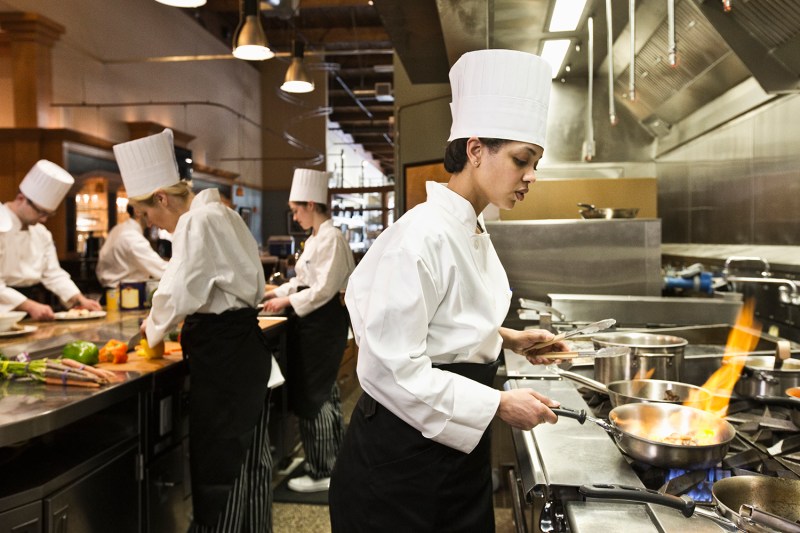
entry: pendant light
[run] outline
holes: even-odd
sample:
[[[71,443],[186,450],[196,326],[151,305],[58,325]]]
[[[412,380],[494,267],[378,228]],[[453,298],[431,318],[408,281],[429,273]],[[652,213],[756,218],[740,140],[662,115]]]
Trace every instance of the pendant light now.
[[[275,54],[269,47],[261,22],[260,17],[259,0],[242,0],[240,12],[240,22],[234,35],[233,44],[233,52],[234,57],[245,60],[251,60],[262,61],[272,58]]]
[[[293,43],[293,49],[291,63],[287,70],[284,83],[280,86],[281,90],[291,93],[307,93],[314,90],[314,82],[306,69],[303,61],[304,43],[296,40]]]
[[[185,8],[193,8],[202,6],[206,4],[206,0],[155,0],[162,4],[174,7]]]

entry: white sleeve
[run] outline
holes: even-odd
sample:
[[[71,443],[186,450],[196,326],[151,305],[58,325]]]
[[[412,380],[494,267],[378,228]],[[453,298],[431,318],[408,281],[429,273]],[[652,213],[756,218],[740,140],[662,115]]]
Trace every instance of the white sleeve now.
[[[335,296],[344,285],[350,273],[349,268],[349,263],[345,254],[352,254],[348,244],[334,232],[328,232],[326,241],[318,243],[317,253],[314,254],[315,283],[305,290],[296,293],[290,296],[291,305],[298,316],[303,317],[326,304]]]
[[[359,269],[351,276],[346,298],[359,347],[358,374],[362,388],[384,406],[428,438],[467,453],[475,448],[499,406],[500,392],[459,375],[434,368],[426,352],[426,342],[429,323],[441,300],[440,291],[446,290],[446,281],[437,286],[436,278],[421,258],[402,249],[385,251],[377,264],[365,269],[363,279],[359,279]]]
[[[66,304],[70,299],[82,293],[72,280],[70,275],[61,267],[56,252],[55,246],[51,236],[48,243],[44,248],[43,252],[45,255],[45,265],[41,281],[46,288],[58,296],[61,301]]]

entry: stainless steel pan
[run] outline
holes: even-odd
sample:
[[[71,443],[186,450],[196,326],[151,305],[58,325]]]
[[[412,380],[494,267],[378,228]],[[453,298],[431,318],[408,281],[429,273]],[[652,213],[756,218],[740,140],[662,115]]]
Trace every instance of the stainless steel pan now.
[[[680,405],[686,404],[692,407],[701,407],[712,398],[711,392],[698,386],[678,382],[663,380],[623,380],[611,382],[607,385],[582,375],[555,367],[554,370],[561,376],[581,384],[593,390],[608,395],[613,407],[634,403],[660,403]]]
[[[583,410],[577,411],[562,407],[552,410],[558,415],[576,419],[581,423],[588,420],[597,424],[611,435],[622,452],[640,462],[664,468],[701,469],[713,467],[723,459],[731,442],[735,436],[735,430],[729,422],[713,414],[690,407],[678,405],[651,403],[635,403],[615,407],[609,414],[609,422],[589,416]],[[672,444],[661,440],[673,435],[690,436],[698,439],[699,444]]]
[[[582,208],[579,213],[583,219],[604,219],[627,218],[634,218],[638,215],[639,208],[599,208],[591,204],[581,203],[576,204]]]

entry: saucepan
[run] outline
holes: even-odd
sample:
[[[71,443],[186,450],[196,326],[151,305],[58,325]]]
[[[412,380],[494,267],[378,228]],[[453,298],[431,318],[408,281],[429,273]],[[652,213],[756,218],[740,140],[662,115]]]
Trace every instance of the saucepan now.
[[[577,205],[582,208],[579,213],[583,219],[604,219],[627,218],[634,218],[638,215],[639,208],[613,208],[597,207],[591,204],[583,203],[578,203]]]
[[[712,398],[711,392],[701,387],[673,381],[645,379],[637,380],[622,380],[614,381],[606,385],[600,382],[573,372],[561,369],[552,365],[550,368],[563,377],[576,382],[600,393],[608,395],[613,407],[626,404],[651,402],[681,405],[688,405],[692,407],[701,407]]]
[[[711,488],[716,514],[703,509],[696,508],[694,500],[687,496],[674,496],[643,488],[617,485],[587,485],[579,487],[579,492],[585,497],[633,501],[665,505],[679,510],[687,517],[697,514],[714,520],[732,531],[738,530],[755,533],[779,532],[792,533],[800,533],[800,481],[766,476],[735,476],[716,481]]]
[[[703,469],[715,466],[723,459],[731,442],[735,436],[735,430],[729,422],[711,413],[687,406],[658,403],[635,403],[617,406],[609,413],[609,422],[589,416],[582,410],[578,411],[563,407],[552,409],[557,415],[576,419],[580,424],[588,420],[598,425],[611,435],[622,452],[639,462],[664,468]]]

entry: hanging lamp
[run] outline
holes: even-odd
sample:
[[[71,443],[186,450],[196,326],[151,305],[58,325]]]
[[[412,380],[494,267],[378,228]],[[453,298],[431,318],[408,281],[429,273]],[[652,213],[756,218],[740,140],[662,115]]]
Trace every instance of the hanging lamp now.
[[[280,87],[283,91],[291,93],[307,93],[314,90],[314,82],[305,67],[303,59],[304,49],[304,42],[294,40],[293,45],[293,49],[291,63],[287,70],[284,83]]]
[[[206,4],[206,0],[155,0],[159,3],[170,6],[174,7],[185,8],[193,8],[202,6]]]
[[[261,22],[260,17],[259,0],[242,0],[240,12],[240,21],[235,33],[233,41],[233,52],[234,57],[245,60],[258,61],[266,60],[272,58],[275,54],[269,47]]]

